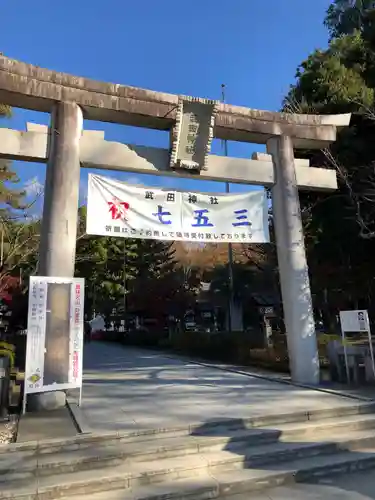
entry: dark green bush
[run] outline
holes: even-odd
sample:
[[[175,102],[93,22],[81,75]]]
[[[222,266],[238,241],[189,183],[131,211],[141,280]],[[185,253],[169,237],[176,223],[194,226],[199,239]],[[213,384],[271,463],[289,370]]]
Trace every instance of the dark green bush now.
[[[165,339],[166,334],[162,331],[151,331],[144,329],[145,330],[131,330],[125,334],[122,334],[122,343],[127,345],[131,345],[141,347],[151,347],[155,348],[159,347],[161,342]]]
[[[259,348],[259,337],[250,332],[243,331],[208,333],[202,331],[194,332],[173,332],[170,339],[167,331],[160,331],[143,329],[130,331],[125,334],[121,333],[113,336],[113,340],[117,340],[126,345],[163,349],[170,348],[179,353],[199,358],[242,366],[256,366],[278,371],[289,372],[289,363],[285,335],[279,335],[273,336],[273,347]]]
[[[186,332],[175,334],[172,338],[172,347],[179,352],[190,355],[210,360],[218,361],[240,365],[254,365],[281,371],[289,371],[289,363],[285,338],[283,335],[275,339],[274,346],[267,348],[258,348],[259,342],[254,342],[251,333],[239,331],[237,332],[220,332],[213,334],[202,332]]]

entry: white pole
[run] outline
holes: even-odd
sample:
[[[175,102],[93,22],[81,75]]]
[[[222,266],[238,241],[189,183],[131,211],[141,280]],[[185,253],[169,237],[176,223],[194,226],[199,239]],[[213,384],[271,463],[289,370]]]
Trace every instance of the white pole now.
[[[0,263],[1,267],[3,267],[4,259],[4,229],[2,225],[1,232],[1,250]]]
[[[345,365],[346,371],[348,385],[350,382],[350,375],[348,361],[347,351],[346,344],[346,340],[345,333],[341,324],[342,343],[344,350]]]
[[[81,407],[82,405],[82,391],[83,383],[82,381],[80,386],[79,393],[79,399],[78,406]]]
[[[24,381],[24,386],[23,403],[22,414],[25,415],[26,411],[27,396],[26,391],[25,382],[27,381]]]
[[[228,243],[228,275],[229,293],[228,316],[227,314],[228,320],[228,329],[229,333],[232,333],[232,324],[233,312],[232,308],[234,301],[234,291],[233,268],[233,248],[231,243]],[[226,140],[223,141],[224,149],[224,153],[227,158],[228,155],[228,144]],[[222,84],[222,103],[225,103],[225,84]],[[230,194],[230,185],[227,180],[225,183],[225,189],[226,193]]]
[[[374,354],[373,350],[372,339],[369,321],[368,314],[367,310],[366,312],[365,310],[366,322],[367,330],[369,343],[370,353],[372,363],[372,367],[374,376],[375,379],[375,367]]]
[[[375,367],[374,354],[373,350],[371,334],[370,330],[368,331],[369,341],[370,353],[372,364],[373,371],[374,377],[375,379]]]

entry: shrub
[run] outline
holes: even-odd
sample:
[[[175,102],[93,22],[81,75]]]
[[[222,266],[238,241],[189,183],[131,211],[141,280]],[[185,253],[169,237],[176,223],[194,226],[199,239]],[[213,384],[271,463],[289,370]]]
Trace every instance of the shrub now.
[[[242,365],[255,365],[275,369],[279,371],[289,371],[289,363],[285,336],[282,335],[274,340],[274,346],[269,348],[259,348],[254,346],[252,335],[248,332],[238,331],[240,332],[220,332],[213,334],[202,332],[184,332],[179,334],[175,334],[172,339],[172,347],[181,352],[189,355],[201,357],[209,360],[213,360]]]
[[[139,330],[131,330],[125,334],[122,334],[122,342],[127,345],[131,345],[141,347],[159,347],[161,341],[165,339],[165,332],[161,331],[157,331],[145,329],[141,329]]]

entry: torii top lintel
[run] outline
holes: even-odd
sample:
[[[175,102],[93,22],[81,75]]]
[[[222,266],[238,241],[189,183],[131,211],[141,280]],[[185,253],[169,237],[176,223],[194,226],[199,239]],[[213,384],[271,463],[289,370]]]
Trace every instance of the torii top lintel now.
[[[0,55],[0,102],[13,106],[40,111],[49,112],[56,101],[75,101],[83,110],[84,118],[163,130],[171,129],[175,123],[179,100],[178,95],[152,91],[123,85],[101,82],[54,71],[11,59]],[[350,124],[350,114],[332,115],[304,115],[263,111],[215,102],[217,110],[213,134],[220,139],[265,144],[271,136],[284,135],[292,136],[295,147],[320,149],[335,141],[337,130]]]

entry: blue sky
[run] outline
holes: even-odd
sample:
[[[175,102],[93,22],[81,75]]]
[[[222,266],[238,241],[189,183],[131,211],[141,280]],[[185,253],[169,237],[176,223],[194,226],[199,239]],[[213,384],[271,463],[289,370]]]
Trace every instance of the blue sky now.
[[[219,99],[222,83],[226,84],[227,102],[259,109],[279,110],[282,99],[293,80],[297,66],[315,48],[327,46],[327,32],[323,25],[324,14],[330,4],[330,0],[235,0],[220,2],[212,0],[192,0],[185,2],[174,0],[139,0],[135,2],[116,0],[100,1],[96,0],[34,1],[19,0],[15,2],[3,2],[1,12],[0,51],[9,57],[52,69],[96,79],[174,93]],[[84,122],[87,129],[105,130],[107,139],[129,143],[168,147],[168,135],[164,132],[93,122]],[[113,172],[105,172],[117,178],[147,185],[166,185],[187,190],[224,191],[223,183],[193,181]],[[48,124],[48,114],[16,109],[11,120],[1,120],[0,126],[24,130],[26,121]],[[44,182],[45,166],[37,164],[17,163],[17,170],[23,183],[30,183],[30,179],[37,179],[36,185]],[[229,142],[229,152],[231,156],[249,157],[254,150],[263,151],[262,146]],[[81,190],[84,195],[87,182],[87,170],[81,170]],[[219,141],[214,141],[212,153],[220,154],[222,149]],[[231,185],[231,191],[246,190],[250,187]]]

